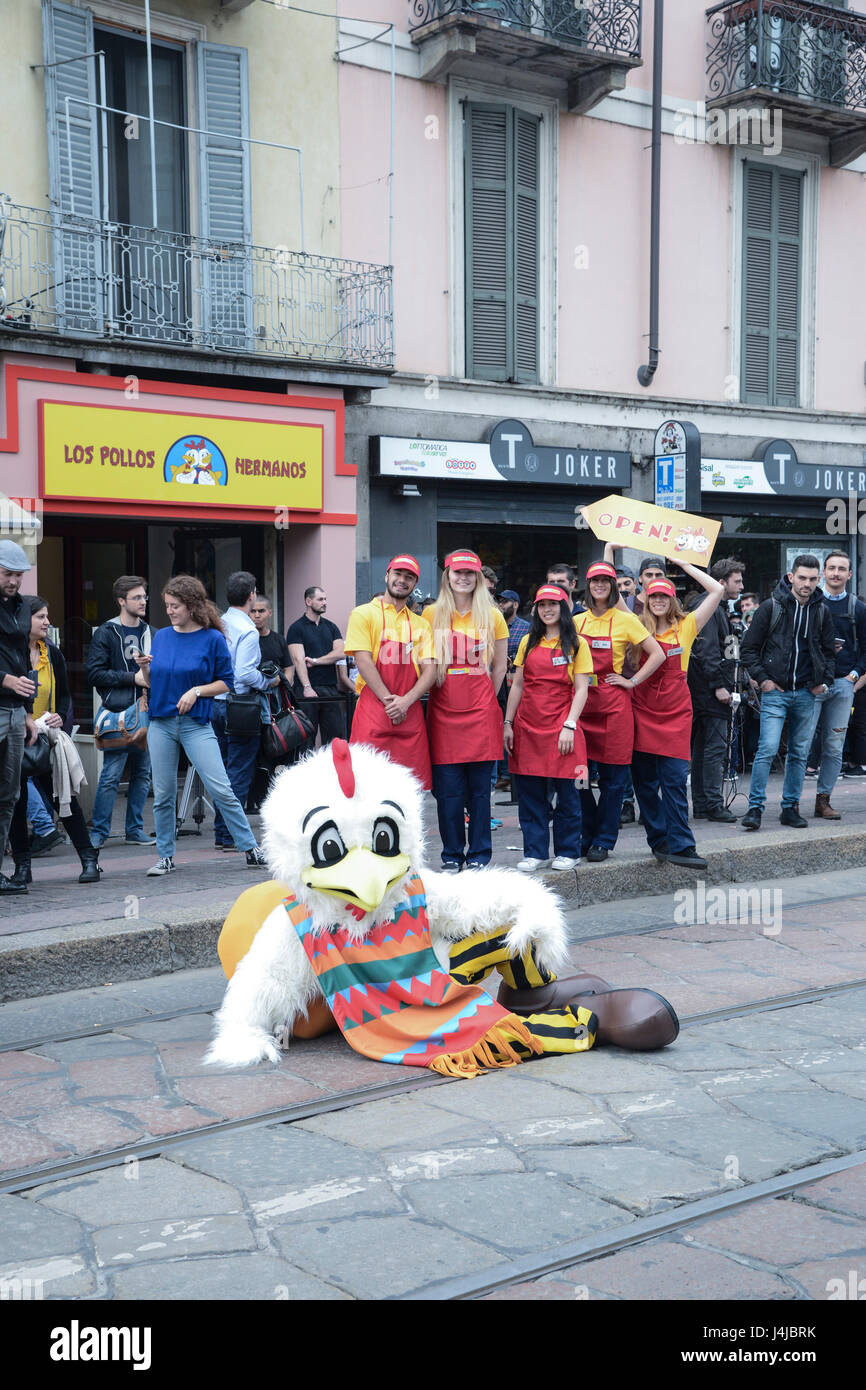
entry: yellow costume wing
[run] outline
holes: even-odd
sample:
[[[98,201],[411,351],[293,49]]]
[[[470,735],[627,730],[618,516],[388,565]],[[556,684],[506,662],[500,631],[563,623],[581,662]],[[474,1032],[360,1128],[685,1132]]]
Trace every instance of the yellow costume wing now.
[[[239,963],[247,953],[256,934],[275,907],[279,905],[290,891],[286,885],[270,880],[245,890],[232,907],[220,933],[217,948],[220,961],[227,979],[231,979]],[[297,1018],[292,1030],[294,1037],[312,1038],[337,1029],[337,1024],[323,997],[310,1002],[306,1019]]]

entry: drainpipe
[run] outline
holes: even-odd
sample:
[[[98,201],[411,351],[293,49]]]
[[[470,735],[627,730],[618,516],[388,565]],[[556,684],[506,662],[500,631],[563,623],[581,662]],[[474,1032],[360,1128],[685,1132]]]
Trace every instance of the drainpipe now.
[[[663,0],[654,0],[653,90],[652,101],[651,223],[650,234],[650,307],[649,362],[638,369],[638,381],[644,388],[651,385],[659,363],[659,247],[662,100]]]

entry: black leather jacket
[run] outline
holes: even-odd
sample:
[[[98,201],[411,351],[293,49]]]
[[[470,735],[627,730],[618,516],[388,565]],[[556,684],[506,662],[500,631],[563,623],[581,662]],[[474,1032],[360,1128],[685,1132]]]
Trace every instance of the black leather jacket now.
[[[140,691],[135,682],[136,671],[129,671],[123,653],[120,622],[113,618],[96,629],[91,638],[86,669],[87,679],[96,689],[105,707],[112,712],[121,712],[133,703]],[[155,630],[148,624],[148,632],[151,640]]]

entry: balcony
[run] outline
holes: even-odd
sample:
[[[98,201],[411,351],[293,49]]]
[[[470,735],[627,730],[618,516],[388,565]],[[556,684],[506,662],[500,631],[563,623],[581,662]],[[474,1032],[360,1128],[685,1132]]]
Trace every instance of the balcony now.
[[[410,0],[410,36],[419,49],[422,77],[432,81],[449,74],[500,79],[503,70],[519,75],[526,84],[547,92],[563,91],[569,110],[579,113],[588,111],[612,91],[623,89],[629,70],[641,64],[641,0]]]
[[[200,351],[208,354],[344,368],[393,369],[392,271],[389,267],[248,244],[219,244],[199,237],[23,207],[0,194],[0,338],[52,335],[68,338]]]
[[[828,139],[830,164],[845,165],[866,151],[866,16],[811,0],[727,0],[707,11],[709,30],[707,60],[708,108],[768,110],[780,112],[784,142],[790,134],[810,133]]]

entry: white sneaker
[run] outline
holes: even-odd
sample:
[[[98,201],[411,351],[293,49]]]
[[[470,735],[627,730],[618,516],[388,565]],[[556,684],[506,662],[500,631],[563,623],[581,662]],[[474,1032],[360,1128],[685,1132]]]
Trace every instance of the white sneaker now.
[[[542,868],[546,868],[550,866],[550,860],[529,857],[521,860],[516,866],[519,871],[526,873],[532,873]]]
[[[173,857],[165,857],[158,860],[147,872],[147,876],[163,876],[175,871],[175,865]]]
[[[571,870],[576,868],[578,864],[578,859],[565,856],[557,856],[553,861],[551,866],[553,870],[562,871]]]

